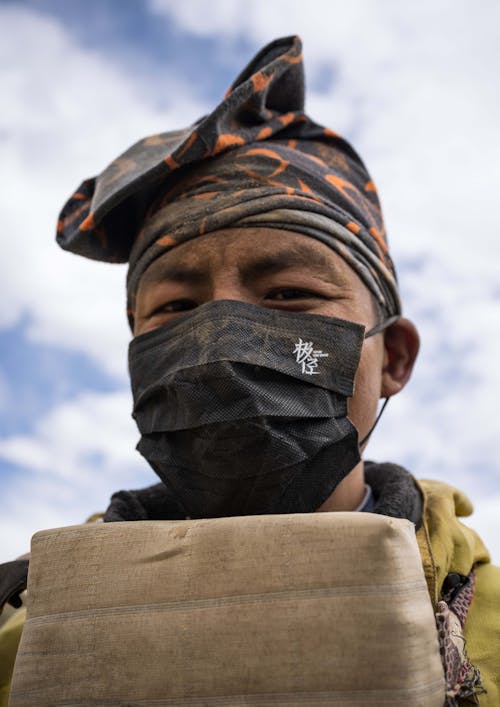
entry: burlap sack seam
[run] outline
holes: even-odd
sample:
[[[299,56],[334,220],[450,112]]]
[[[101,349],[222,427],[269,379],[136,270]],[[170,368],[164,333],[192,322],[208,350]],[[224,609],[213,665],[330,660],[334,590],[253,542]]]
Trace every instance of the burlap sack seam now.
[[[243,595],[232,595],[206,599],[194,599],[181,601],[149,603],[123,606],[119,607],[96,607],[68,612],[55,613],[41,617],[33,617],[28,620],[31,625],[50,623],[54,621],[80,620],[89,616],[127,614],[142,612],[146,610],[150,612],[173,611],[187,611],[195,609],[220,608],[230,605],[246,605],[264,602],[271,603],[289,600],[302,600],[340,596],[356,597],[366,595],[386,595],[390,589],[391,593],[412,595],[427,594],[427,586],[422,583],[408,582],[397,585],[353,586],[317,588],[276,592],[265,592]]]
[[[364,703],[382,707],[386,705],[394,704],[394,697],[398,700],[416,696],[424,697],[442,685],[442,681],[438,680],[425,686],[419,686],[411,688],[387,690],[376,690],[349,692],[340,691],[324,692],[305,692],[301,694],[293,693],[265,693],[241,695],[220,695],[212,697],[197,697],[157,699],[133,699],[125,703],[121,700],[105,700],[101,699],[97,702],[91,699],[84,702],[64,701],[58,701],[58,707],[88,707],[95,705],[106,707],[133,707],[143,705],[159,707],[164,707],[189,705],[193,707],[209,707],[213,705],[229,705],[234,706],[287,704],[285,705],[306,704],[312,707],[316,704],[322,704],[336,702],[360,705]]]

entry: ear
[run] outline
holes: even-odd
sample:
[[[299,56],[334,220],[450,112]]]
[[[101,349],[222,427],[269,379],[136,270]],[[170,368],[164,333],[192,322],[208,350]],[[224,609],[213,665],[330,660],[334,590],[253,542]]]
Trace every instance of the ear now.
[[[384,343],[384,360],[382,374],[381,397],[391,397],[402,390],[410,378],[418,352],[420,343],[418,331],[413,323],[405,318],[401,318],[385,330]]]

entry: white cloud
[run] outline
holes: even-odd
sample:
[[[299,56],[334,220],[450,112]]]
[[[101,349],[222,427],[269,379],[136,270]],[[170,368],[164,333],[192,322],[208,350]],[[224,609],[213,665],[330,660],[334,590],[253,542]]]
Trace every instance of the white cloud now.
[[[129,413],[132,405],[130,394],[120,392],[108,394],[84,393],[52,410],[40,421],[31,435],[18,435],[0,440],[0,460],[19,466],[19,474],[3,481],[2,500],[2,517],[0,521],[0,563],[26,551],[30,536],[39,529],[83,522],[92,513],[105,510],[112,492],[125,488],[139,488],[159,481],[148,465],[134,449],[139,435]]]
[[[14,323],[22,313],[30,313],[31,326],[29,333],[33,339],[79,350],[89,354],[111,374],[125,376],[125,347],[129,336],[125,316],[125,267],[95,263],[60,251],[54,241],[57,215],[65,200],[84,178],[98,173],[117,155],[142,136],[187,124],[204,112],[193,91],[188,95],[172,73],[162,87],[172,99],[171,105],[158,109],[137,77],[129,75],[105,54],[80,47],[70,32],[54,18],[11,5],[0,7],[3,40],[0,49],[0,82],[5,100],[0,115],[0,176],[2,183],[0,198],[1,227],[0,256],[3,264],[0,327]]]

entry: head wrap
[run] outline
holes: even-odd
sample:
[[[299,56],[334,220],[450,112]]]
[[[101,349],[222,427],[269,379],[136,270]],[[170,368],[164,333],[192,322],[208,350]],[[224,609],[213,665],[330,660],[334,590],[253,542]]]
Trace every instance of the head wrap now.
[[[85,181],[67,202],[59,217],[57,241],[65,249],[90,258],[112,262],[130,262],[127,283],[129,311],[133,310],[139,279],[153,260],[178,244],[210,232],[231,227],[262,226],[290,230],[316,238],[338,252],[357,273],[389,316],[401,313],[394,265],[389,255],[382,214],[376,190],[363,162],[348,142],[329,129],[317,124],[304,114],[304,77],[300,38],[290,37],[277,40],[264,47],[240,74],[215,110],[189,128],[151,136],[138,142],[108,166],[98,177]]]

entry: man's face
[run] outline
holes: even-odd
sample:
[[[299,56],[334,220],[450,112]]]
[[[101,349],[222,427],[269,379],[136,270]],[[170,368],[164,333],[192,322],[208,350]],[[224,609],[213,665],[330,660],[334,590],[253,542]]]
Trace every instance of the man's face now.
[[[204,303],[217,300],[237,300],[272,309],[323,315],[350,320],[364,325],[368,330],[377,323],[372,295],[356,274],[338,254],[316,239],[292,232],[266,228],[239,228],[215,232],[179,245],[156,260],[143,276],[137,293],[134,334],[139,335],[156,329]],[[381,391],[381,374],[386,356],[383,343],[383,333],[365,340],[355,383],[355,394],[349,401],[349,415],[361,438],[368,432],[374,420]]]

